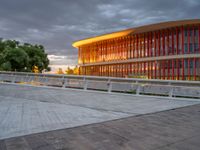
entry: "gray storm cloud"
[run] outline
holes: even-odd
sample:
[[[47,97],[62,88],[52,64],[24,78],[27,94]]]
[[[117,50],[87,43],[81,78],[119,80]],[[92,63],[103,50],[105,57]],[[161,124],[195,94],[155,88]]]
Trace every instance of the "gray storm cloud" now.
[[[0,37],[7,39],[15,39],[24,42],[36,43],[44,45],[52,61],[51,64],[60,65],[71,65],[77,63],[77,50],[71,46],[72,42],[81,39],[102,34],[136,26],[152,23],[163,21],[186,19],[200,18],[200,0],[180,0],[176,1],[172,0],[151,0],[153,1],[145,0],[100,0],[45,0],[0,0]]]

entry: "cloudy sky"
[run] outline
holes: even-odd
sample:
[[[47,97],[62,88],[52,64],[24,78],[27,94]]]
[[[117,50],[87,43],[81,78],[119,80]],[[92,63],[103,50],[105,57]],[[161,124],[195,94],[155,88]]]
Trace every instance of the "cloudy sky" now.
[[[14,39],[23,42],[35,43],[44,45],[48,54],[52,65],[59,65],[63,66],[70,65],[77,65],[77,50],[71,46],[72,42],[81,39],[105,33],[133,27],[146,24],[154,23],[162,21],[177,20],[185,19],[200,18],[200,0],[0,0],[0,37],[7,39]]]

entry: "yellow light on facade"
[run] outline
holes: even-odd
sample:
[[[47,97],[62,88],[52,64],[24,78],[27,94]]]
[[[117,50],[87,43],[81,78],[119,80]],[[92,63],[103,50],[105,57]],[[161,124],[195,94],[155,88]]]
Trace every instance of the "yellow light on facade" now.
[[[95,42],[100,41],[111,39],[119,37],[122,37],[128,35],[134,31],[133,29],[127,29],[129,30],[119,31],[121,32],[116,32],[108,34],[95,37],[90,38],[83,40],[78,41],[73,43],[72,46],[76,48],[80,47],[79,46]]]

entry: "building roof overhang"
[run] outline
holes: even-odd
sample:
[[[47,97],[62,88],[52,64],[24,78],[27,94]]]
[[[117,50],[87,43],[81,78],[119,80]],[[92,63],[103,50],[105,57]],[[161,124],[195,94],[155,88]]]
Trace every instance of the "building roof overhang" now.
[[[200,19],[193,19],[191,20],[186,20],[172,21],[159,23],[147,25],[142,26],[128,29],[127,30],[123,30],[116,32],[106,34],[98,36],[85,39],[77,41],[76,41],[71,45],[74,47],[78,48],[80,46],[96,42],[104,40],[112,39],[114,38],[126,36],[132,34],[148,32],[158,30],[169,28],[173,27],[184,26],[195,24],[200,24]]]

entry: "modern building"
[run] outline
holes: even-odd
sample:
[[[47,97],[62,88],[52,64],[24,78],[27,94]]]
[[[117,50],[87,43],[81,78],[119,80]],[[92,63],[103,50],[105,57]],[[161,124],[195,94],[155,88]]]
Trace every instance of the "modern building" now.
[[[117,77],[131,77],[135,78],[158,79],[181,80],[200,80],[200,19],[196,19],[194,20],[187,20],[166,22],[142,26],[121,31],[98,36],[74,42],[72,46],[78,48],[78,62],[80,69],[80,74],[83,75],[106,76]]]

